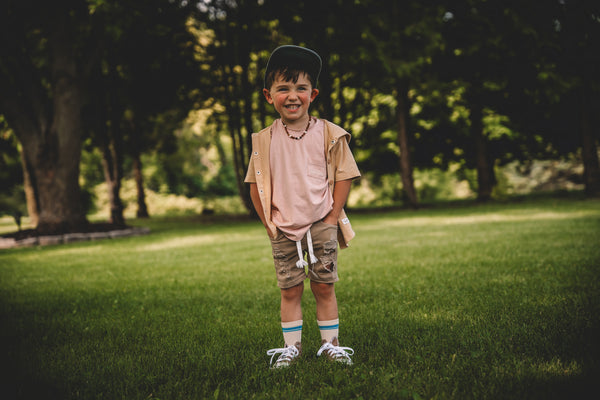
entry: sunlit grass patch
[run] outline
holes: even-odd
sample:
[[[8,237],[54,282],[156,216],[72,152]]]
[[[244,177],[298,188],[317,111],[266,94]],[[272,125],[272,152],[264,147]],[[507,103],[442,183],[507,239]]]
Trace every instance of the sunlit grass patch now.
[[[241,398],[571,398],[592,385],[599,371],[600,345],[597,340],[600,329],[600,202],[556,200],[508,204],[480,205],[369,214],[349,213],[357,235],[349,249],[339,252],[340,281],[336,286],[340,312],[342,345],[356,349],[353,367],[331,366],[316,357],[320,341],[312,297],[307,287],[304,299],[303,359],[292,370],[269,371],[266,349],[280,346],[279,298],[268,239],[260,222],[165,218],[131,222],[153,228],[147,236],[0,251],[0,309],[3,362],[10,369],[2,383],[28,398],[159,398],[168,399]]]

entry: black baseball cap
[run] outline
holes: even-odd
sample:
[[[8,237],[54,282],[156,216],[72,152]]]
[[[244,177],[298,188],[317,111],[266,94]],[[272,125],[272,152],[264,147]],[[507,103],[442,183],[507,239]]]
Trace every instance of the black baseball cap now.
[[[266,67],[264,82],[264,86],[266,86],[266,77],[273,70],[289,68],[302,70],[309,74],[314,81],[317,82],[322,66],[322,61],[320,56],[314,51],[307,48],[293,45],[284,45],[275,49],[271,54]]]

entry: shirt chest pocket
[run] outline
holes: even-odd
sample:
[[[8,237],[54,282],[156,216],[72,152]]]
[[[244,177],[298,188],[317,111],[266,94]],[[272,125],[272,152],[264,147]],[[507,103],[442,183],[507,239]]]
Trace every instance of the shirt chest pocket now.
[[[307,171],[307,175],[314,178],[325,179],[327,175],[326,169],[326,165],[322,164],[310,163],[308,163]]]

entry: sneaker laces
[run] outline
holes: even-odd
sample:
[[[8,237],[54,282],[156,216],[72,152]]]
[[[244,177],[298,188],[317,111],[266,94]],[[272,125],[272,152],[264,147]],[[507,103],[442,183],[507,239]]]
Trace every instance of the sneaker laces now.
[[[349,356],[354,354],[354,349],[347,347],[336,346],[329,342],[327,342],[322,345],[317,354],[318,357],[325,351],[329,357],[334,360],[344,362],[349,364],[353,363],[352,362]]]
[[[295,345],[291,345],[283,348],[277,348],[271,349],[267,351],[267,355],[271,355],[270,365],[274,364],[273,363],[273,359],[275,355],[280,354],[274,365],[276,365],[280,362],[287,361],[289,364],[292,360],[299,355],[299,349]]]

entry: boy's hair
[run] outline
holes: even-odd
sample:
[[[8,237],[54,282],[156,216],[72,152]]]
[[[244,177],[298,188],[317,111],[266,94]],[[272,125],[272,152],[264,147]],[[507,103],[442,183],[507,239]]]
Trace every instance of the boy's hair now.
[[[303,47],[291,45],[285,45],[277,48],[273,51],[267,63],[264,81],[264,87],[270,89],[277,75],[280,74],[285,81],[290,81],[297,82],[300,73],[305,73],[308,77],[313,87],[315,89],[322,66],[322,61],[319,55],[312,50]]]
[[[299,69],[294,69],[286,67],[282,67],[275,70],[271,70],[265,77],[265,88],[270,89],[276,78],[279,74],[283,80],[287,82],[292,82],[295,84],[298,80],[300,74],[305,73],[313,88],[315,88],[317,83],[315,79],[311,75],[308,71],[306,71]]]

